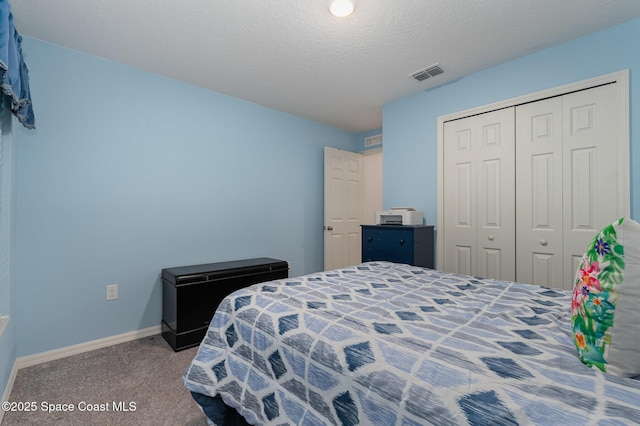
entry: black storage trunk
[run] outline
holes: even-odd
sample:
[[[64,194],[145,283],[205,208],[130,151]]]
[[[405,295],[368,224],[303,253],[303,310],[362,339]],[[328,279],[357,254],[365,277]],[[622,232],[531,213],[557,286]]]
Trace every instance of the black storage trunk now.
[[[224,297],[239,289],[258,283],[288,277],[288,262],[270,258],[256,258],[243,260],[162,269],[163,302],[162,335],[175,351],[199,345],[205,335],[213,314]]]

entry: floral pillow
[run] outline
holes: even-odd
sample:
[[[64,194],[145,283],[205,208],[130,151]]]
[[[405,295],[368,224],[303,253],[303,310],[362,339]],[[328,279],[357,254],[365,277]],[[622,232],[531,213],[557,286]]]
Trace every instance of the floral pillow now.
[[[590,367],[594,366],[607,373],[627,377],[640,376],[640,224],[628,218],[622,218],[604,228],[594,239],[583,256],[582,260],[576,273],[571,310],[574,341],[581,361]]]

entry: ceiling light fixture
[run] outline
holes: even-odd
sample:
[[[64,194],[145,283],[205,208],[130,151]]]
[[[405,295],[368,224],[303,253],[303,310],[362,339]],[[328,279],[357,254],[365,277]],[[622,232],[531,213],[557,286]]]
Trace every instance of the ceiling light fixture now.
[[[329,7],[331,14],[337,17],[346,17],[352,14],[355,9],[355,5],[353,0],[332,0]]]

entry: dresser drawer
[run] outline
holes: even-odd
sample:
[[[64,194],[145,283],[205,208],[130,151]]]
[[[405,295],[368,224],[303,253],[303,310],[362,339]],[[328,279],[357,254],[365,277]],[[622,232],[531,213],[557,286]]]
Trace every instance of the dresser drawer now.
[[[411,250],[398,251],[388,250],[376,250],[371,249],[367,250],[363,250],[363,262],[372,261],[387,261],[399,263],[413,264],[413,251]]]
[[[405,229],[389,228],[385,225],[377,228],[366,231],[363,240],[363,261],[371,261],[384,260],[399,263],[414,264],[414,232],[410,229]]]
[[[376,229],[366,233],[366,237],[363,242],[363,249],[372,249],[377,250],[381,249],[388,250],[401,250],[409,252],[413,250],[413,232],[409,230],[402,230],[398,231],[389,229]]]
[[[432,268],[434,267],[434,226],[373,225],[362,225],[362,261],[388,261]]]

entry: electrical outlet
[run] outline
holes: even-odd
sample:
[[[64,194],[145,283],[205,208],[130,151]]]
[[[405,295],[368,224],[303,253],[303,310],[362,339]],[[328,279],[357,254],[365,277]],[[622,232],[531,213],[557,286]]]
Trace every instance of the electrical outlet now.
[[[118,284],[112,284],[106,286],[106,301],[118,299]]]

